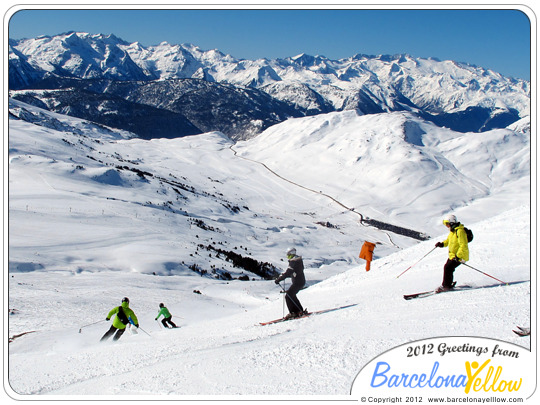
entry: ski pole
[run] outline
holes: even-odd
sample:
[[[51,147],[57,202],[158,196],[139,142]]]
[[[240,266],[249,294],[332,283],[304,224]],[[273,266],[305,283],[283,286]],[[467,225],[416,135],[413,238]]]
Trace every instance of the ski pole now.
[[[82,333],[82,329],[89,326],[105,321],[106,320],[99,320],[101,321],[97,321],[83,326],[79,329],[79,333]]]
[[[438,247],[436,246],[421,258],[415,263],[407,268],[407,269],[397,276],[396,278],[398,278],[413,267],[417,264],[432,252]]]
[[[156,318],[155,320],[158,324],[160,328],[161,330],[162,328],[162,327],[160,323]]]
[[[279,288],[280,286],[282,290],[281,293],[285,293],[286,291],[285,292],[285,287],[280,284],[282,283],[278,282],[277,285],[279,285]]]
[[[282,284],[278,282],[277,285],[283,290],[279,293],[283,293],[283,302],[282,300],[283,306],[283,318],[285,315],[285,293],[286,295],[285,287],[281,285]],[[285,284],[285,281],[284,282]]]
[[[132,316],[128,317],[129,323],[134,326],[138,329],[142,330],[143,332],[149,336],[151,336],[151,335],[139,326],[136,325],[132,319],[131,317]]]
[[[152,337],[151,335],[139,326],[135,325],[132,321],[131,323],[132,325],[136,327],[136,328],[142,330],[146,335],[147,333],[147,335]]]
[[[499,282],[503,284],[509,284],[496,278],[486,273],[471,266],[465,263],[461,263],[464,265],[470,268],[487,276],[494,279]]]
[[[284,282],[284,286],[282,288],[284,293],[282,303],[282,316],[285,317],[285,306],[286,302],[285,301],[285,279]],[[281,288],[281,283],[280,286]]]
[[[291,300],[299,311],[301,312],[302,310],[294,300]],[[287,291],[285,291],[285,289],[280,285],[282,284],[279,284],[280,286],[284,291],[285,295],[287,295],[288,295]],[[285,298],[285,297],[284,295],[284,300]]]
[[[151,335],[139,326],[139,327],[136,328],[141,330],[146,334],[148,334],[146,335],[153,337]]]

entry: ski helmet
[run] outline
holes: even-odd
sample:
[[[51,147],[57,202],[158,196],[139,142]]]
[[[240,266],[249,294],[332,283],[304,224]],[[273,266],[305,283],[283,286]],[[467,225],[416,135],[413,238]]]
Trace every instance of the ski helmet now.
[[[446,216],[443,221],[443,224],[448,225],[446,224],[450,224],[450,225],[458,223],[458,221],[455,215],[451,214],[450,214]]]
[[[163,302],[162,304],[161,302],[159,305],[160,308],[163,308],[164,306]]]
[[[288,249],[286,253],[287,256],[296,255],[296,249],[293,247],[292,247]]]
[[[125,297],[122,299],[122,303],[123,302],[129,303],[129,298]]]

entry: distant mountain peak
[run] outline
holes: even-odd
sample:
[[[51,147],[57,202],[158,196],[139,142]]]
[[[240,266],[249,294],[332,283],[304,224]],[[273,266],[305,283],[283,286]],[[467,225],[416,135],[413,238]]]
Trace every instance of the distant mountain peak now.
[[[55,75],[61,79],[70,78],[99,80],[136,81],[199,79],[212,83],[226,83],[239,88],[272,89],[271,98],[293,106],[295,116],[315,114],[335,110],[355,109],[367,114],[389,111],[411,111],[435,123],[462,131],[479,131],[496,127],[504,127],[530,114],[530,83],[520,79],[507,78],[496,72],[455,61],[440,61],[435,58],[417,58],[407,54],[375,55],[357,54],[351,57],[335,60],[319,55],[314,56],[304,53],[282,59],[239,59],[215,49],[204,50],[193,44],[171,44],[165,41],[155,46],[144,46],[138,42],[128,43],[112,34],[94,34],[72,31],[55,36],[10,41],[9,81],[11,89],[27,89],[39,85],[49,75]],[[159,106],[164,103],[157,96],[152,105]],[[267,87],[280,82],[280,86]]]

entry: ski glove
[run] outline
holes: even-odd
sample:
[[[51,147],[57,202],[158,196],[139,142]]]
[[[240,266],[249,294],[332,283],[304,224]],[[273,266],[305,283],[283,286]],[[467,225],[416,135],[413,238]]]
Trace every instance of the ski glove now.
[[[111,319],[109,318],[107,316],[106,321],[109,321]]]
[[[435,245],[435,247],[443,248],[444,247],[444,243],[442,242],[437,242]]]

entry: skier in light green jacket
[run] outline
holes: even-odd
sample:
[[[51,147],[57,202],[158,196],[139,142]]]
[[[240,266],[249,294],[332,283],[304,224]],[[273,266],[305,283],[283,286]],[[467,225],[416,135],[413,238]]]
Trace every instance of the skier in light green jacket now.
[[[130,323],[134,325],[138,328],[139,326],[138,320],[135,314],[129,307],[129,299],[126,297],[124,297],[120,306],[113,308],[108,314],[106,318],[107,322],[111,319],[113,315],[116,315],[110,328],[103,336],[101,339],[101,341],[107,340],[110,336],[114,334],[113,340],[115,341],[119,339],[125,331],[126,327]]]
[[[160,310],[155,320],[157,321],[160,316],[164,317],[161,321],[164,326],[164,327],[169,328],[168,324],[171,324],[170,328],[177,328],[177,325],[171,321],[172,316],[169,311],[164,305],[165,304],[161,303],[159,304]]]

